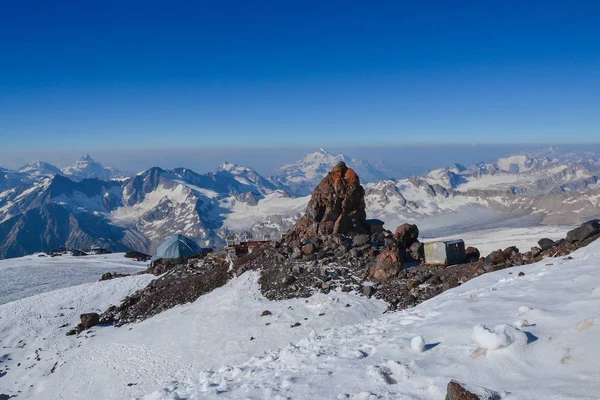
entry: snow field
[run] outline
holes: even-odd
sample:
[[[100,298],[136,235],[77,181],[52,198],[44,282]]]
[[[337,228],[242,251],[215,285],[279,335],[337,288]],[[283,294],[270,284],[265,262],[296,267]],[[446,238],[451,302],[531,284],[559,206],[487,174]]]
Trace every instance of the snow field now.
[[[374,399],[444,399],[447,383],[452,379],[500,392],[503,399],[590,399],[600,391],[600,330],[600,301],[596,295],[600,282],[600,241],[572,254],[573,259],[548,259],[536,264],[499,271],[481,276],[411,309],[389,314],[364,323],[312,334],[298,342],[250,359],[243,363],[199,371],[193,380],[170,379],[158,390],[143,396],[144,400],[187,399],[261,399],[265,398]],[[420,334],[428,340],[421,354],[412,350],[411,340]],[[527,318],[528,323],[520,328],[508,325],[517,318]],[[525,276],[517,277],[519,271],[525,272]],[[483,326],[496,326],[492,330]]]
[[[124,296],[155,277],[150,275],[94,283],[94,289],[103,300],[101,308],[89,289],[85,291],[86,297],[79,293],[86,285],[43,294],[0,306],[0,324],[11,339],[8,345],[12,348],[20,345],[16,339],[25,336],[24,329],[32,332],[31,339],[26,341],[21,353],[11,353],[8,376],[0,379],[0,392],[15,393],[20,390],[19,399],[78,399],[82,398],[125,399],[140,397],[161,387],[165,379],[172,376],[179,380],[186,381],[196,377],[197,371],[235,364],[298,341],[314,332],[323,332],[333,327],[356,324],[379,316],[387,309],[384,303],[345,293],[320,294],[307,299],[271,302],[261,296],[257,282],[258,273],[247,273],[192,303],[176,307],[143,322],[122,327],[95,327],[83,335],[66,337],[65,333],[69,328],[58,328],[65,323],[74,326],[80,313],[103,310],[111,304],[118,304]],[[39,347],[52,356],[49,360],[36,363],[26,359]],[[20,315],[24,303],[37,315],[29,320],[27,327],[23,326]],[[115,294],[105,293],[104,283],[109,285],[119,283],[130,289]],[[263,310],[270,310],[272,315],[261,317]],[[46,304],[44,308],[34,309],[39,302]],[[57,360],[58,364],[53,373],[49,372]],[[21,375],[22,368],[28,368],[26,374]],[[57,318],[58,313],[64,313],[66,317]],[[64,308],[74,306],[67,314]],[[297,321],[302,325],[291,328]]]
[[[114,272],[132,274],[147,268],[146,263],[135,261],[124,257],[124,253],[117,253],[102,255],[92,255],[80,257],[74,257],[69,254],[56,257],[38,257],[37,253],[30,256],[10,259],[0,260],[0,304],[21,299],[30,296],[66,287],[98,281],[104,272]]]

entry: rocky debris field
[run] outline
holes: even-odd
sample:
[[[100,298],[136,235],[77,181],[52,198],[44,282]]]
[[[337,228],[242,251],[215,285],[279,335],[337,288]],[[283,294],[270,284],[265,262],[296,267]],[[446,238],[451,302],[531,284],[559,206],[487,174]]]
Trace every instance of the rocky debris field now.
[[[234,276],[224,253],[214,253],[209,256],[199,259],[177,260],[180,262],[169,262],[157,263],[150,267],[147,272],[160,276],[151,282],[144,288],[125,298],[119,306],[113,305],[100,315],[98,323],[120,325],[145,320],[163,311],[179,305],[192,302],[202,295],[222,286]]]

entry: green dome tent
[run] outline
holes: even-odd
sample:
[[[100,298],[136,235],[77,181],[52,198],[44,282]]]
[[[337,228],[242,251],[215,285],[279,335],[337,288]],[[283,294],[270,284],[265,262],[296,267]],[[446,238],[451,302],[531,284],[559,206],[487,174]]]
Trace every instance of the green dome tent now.
[[[193,255],[202,253],[202,248],[194,241],[182,235],[177,234],[164,241],[157,249],[156,255],[152,257],[152,261],[160,259],[172,259],[188,257]]]

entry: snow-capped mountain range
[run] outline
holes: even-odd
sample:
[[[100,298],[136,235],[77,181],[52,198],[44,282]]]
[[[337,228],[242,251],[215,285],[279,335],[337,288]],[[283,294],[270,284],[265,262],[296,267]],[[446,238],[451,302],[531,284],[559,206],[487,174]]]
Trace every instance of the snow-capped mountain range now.
[[[185,168],[167,170],[155,167],[128,178],[110,179],[123,176],[116,169],[102,166],[86,155],[71,166],[61,170],[43,162],[33,163],[16,171],[0,170],[0,259],[63,246],[84,248],[96,244],[115,250],[133,249],[150,253],[170,234],[180,233],[195,239],[201,246],[220,247],[228,234],[251,233],[256,239],[265,236],[278,237],[293,225],[308,203],[310,193],[327,172],[341,160],[357,171],[365,187],[368,218],[382,218],[389,230],[404,222],[417,222],[424,236],[439,236],[473,229],[541,224],[552,225],[574,224],[600,214],[599,158],[592,154],[559,154],[553,149],[534,155],[520,155],[502,158],[493,163],[480,163],[467,167],[457,164],[407,179],[380,179],[385,176],[369,163],[319,149],[295,163],[282,166],[268,180],[251,168],[226,162],[210,173],[200,174]]]
[[[376,168],[368,162],[348,157],[342,154],[335,155],[328,152],[325,149],[321,148],[316,152],[308,154],[303,158],[295,163],[284,165],[277,169],[271,179],[275,183],[286,188],[289,193],[299,196],[305,196],[311,194],[313,190],[321,180],[334,166],[343,161],[351,168],[355,170],[363,182],[374,182],[389,178],[384,173]]]

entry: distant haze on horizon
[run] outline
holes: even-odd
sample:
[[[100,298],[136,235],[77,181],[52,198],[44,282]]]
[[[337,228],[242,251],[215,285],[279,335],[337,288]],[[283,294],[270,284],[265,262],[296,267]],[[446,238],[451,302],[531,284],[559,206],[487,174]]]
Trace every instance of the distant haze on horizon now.
[[[198,148],[176,149],[95,149],[52,152],[35,151],[7,152],[0,151],[0,167],[16,169],[30,162],[44,161],[61,168],[71,164],[86,152],[95,160],[107,166],[113,166],[123,171],[138,172],[154,167],[169,169],[180,167],[188,168],[200,173],[213,171],[224,162],[230,162],[254,168],[263,176],[268,176],[279,166],[295,162],[307,154],[318,151],[319,145],[312,147],[296,147],[259,149],[219,148],[204,149]],[[467,167],[478,162],[492,162],[499,158],[522,153],[533,153],[553,147],[560,153],[572,151],[600,153],[600,144],[559,144],[497,144],[493,145],[461,144],[431,144],[426,145],[391,146],[383,147],[328,147],[324,149],[334,155],[340,154],[373,163],[384,162],[390,165],[397,173],[396,177],[405,177],[417,174],[423,174],[432,169],[446,167],[457,162]]]

